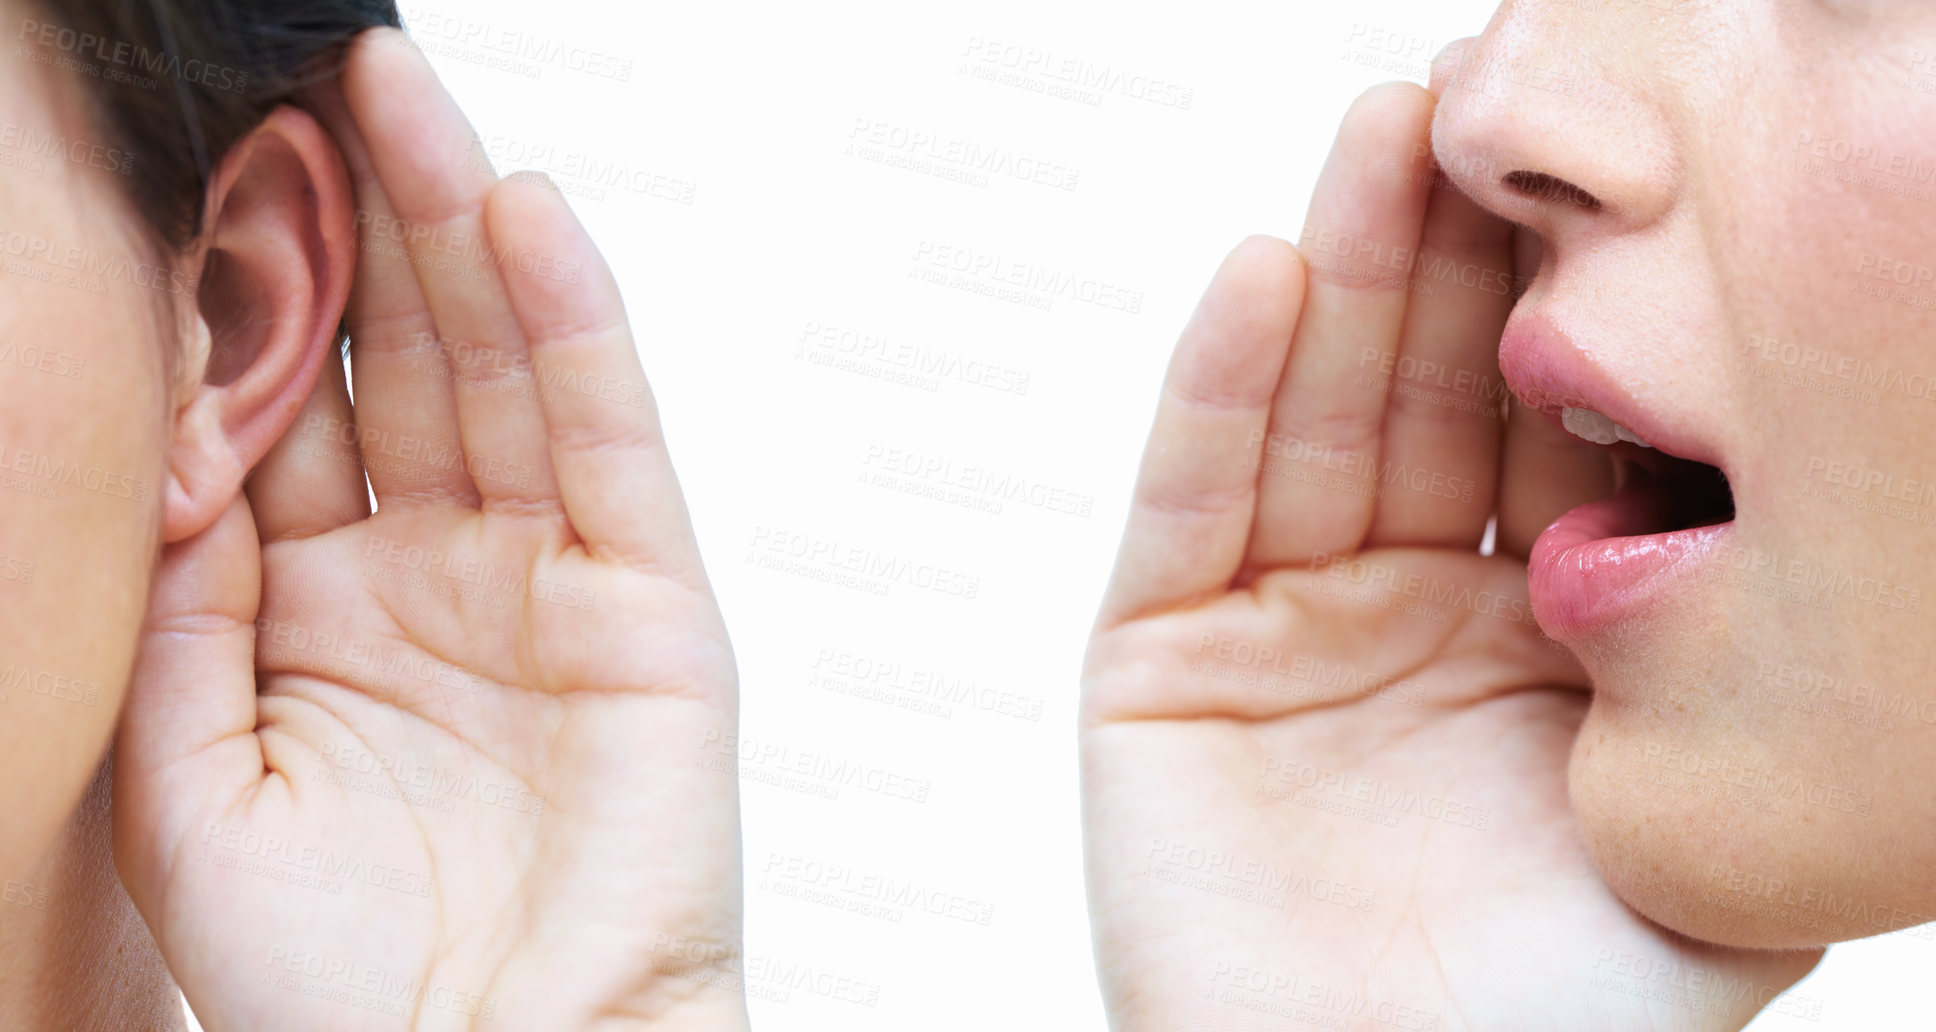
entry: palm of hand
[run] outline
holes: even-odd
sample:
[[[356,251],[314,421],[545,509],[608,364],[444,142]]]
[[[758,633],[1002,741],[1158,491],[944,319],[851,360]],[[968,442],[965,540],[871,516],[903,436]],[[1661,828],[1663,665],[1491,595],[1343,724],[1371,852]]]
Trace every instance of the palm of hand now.
[[[561,516],[428,511],[385,513],[319,537],[272,544],[262,551],[264,587],[256,625],[262,783],[195,816],[178,837],[168,904],[201,939],[184,950],[228,971],[254,971],[236,1011],[290,1029],[291,992],[362,1000],[373,1017],[407,1017],[414,1028],[515,1013],[538,1001],[556,1009],[560,982],[620,980],[678,959],[667,950],[673,940],[709,941],[738,904],[735,895],[690,878],[637,878],[638,857],[684,850],[697,870],[729,870],[737,855],[654,830],[717,826],[722,774],[698,765],[703,744],[731,733],[732,712],[706,700],[714,686],[734,684],[732,655],[710,599],[688,587],[606,567],[584,555]],[[253,559],[254,541],[242,539],[238,560]],[[316,1027],[346,1028],[333,1014]]]
[[[1121,985],[1116,1028],[1281,1028],[1288,1017],[1313,1027],[1531,1029],[1697,1027],[1705,1016],[1687,1007],[1650,1005],[1641,993],[1669,988],[1650,965],[1672,962],[1779,989],[1789,981],[1746,958],[1682,941],[1633,914],[1603,885],[1574,827],[1565,787],[1566,765],[1588,699],[1575,688],[1541,683],[1564,668],[1533,629],[1508,617],[1441,606],[1446,622],[1366,605],[1339,592],[1348,576],[1283,570],[1203,607],[1122,626],[1096,642],[1091,662],[1105,671],[1135,670],[1133,683],[1103,672],[1089,683],[1092,719],[1085,744],[1095,910],[1108,915],[1097,945],[1106,982]],[[1380,549],[1356,560],[1397,573],[1508,591],[1519,572],[1508,559]],[[1110,713],[1110,704],[1159,699],[1172,705]],[[1728,1003],[1695,995],[1690,1002],[1727,1014]]]

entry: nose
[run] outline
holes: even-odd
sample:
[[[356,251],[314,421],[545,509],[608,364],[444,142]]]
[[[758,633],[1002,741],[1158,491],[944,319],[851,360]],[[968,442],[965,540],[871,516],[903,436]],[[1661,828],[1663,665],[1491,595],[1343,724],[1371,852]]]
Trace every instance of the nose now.
[[[1589,5],[1509,1],[1482,37],[1452,44],[1435,71],[1434,89],[1442,93],[1433,125],[1433,147],[1442,171],[1463,191],[1499,216],[1530,227],[1551,243],[1584,233],[1631,231],[1659,220],[1671,209],[1680,179],[1680,161],[1667,120],[1642,86],[1649,78],[1617,63],[1622,47],[1603,48],[1613,58],[1596,56],[1590,43],[1608,27]]]

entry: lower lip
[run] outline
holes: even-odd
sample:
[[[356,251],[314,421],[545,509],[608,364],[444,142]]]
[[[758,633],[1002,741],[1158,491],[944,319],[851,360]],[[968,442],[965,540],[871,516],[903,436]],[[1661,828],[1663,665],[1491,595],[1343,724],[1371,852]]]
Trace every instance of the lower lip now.
[[[1606,630],[1690,582],[1704,559],[1722,545],[1732,531],[1733,522],[1663,533],[1635,536],[1614,536],[1622,525],[1631,526],[1633,498],[1618,496],[1572,509],[1547,528],[1535,543],[1528,564],[1530,602],[1543,631],[1557,640],[1572,640]]]

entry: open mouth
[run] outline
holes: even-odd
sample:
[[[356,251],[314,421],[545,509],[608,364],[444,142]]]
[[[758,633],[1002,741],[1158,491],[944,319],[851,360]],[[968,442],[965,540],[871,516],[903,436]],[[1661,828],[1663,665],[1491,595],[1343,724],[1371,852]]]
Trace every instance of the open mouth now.
[[[1617,474],[1615,496],[1597,503],[1599,523],[1609,537],[1646,536],[1698,529],[1731,522],[1735,514],[1733,493],[1725,474],[1717,466],[1673,455],[1645,441],[1639,434],[1591,409],[1562,406],[1556,413],[1549,409],[1543,413],[1578,438],[1608,448]]]
[[[1693,599],[1710,583],[1698,575],[1714,552],[1727,547],[1738,525],[1736,497],[1742,485],[1729,479],[1727,460],[1712,418],[1672,407],[1674,392],[1657,389],[1673,370],[1614,360],[1621,353],[1601,343],[1588,349],[1568,331],[1566,309],[1549,297],[1536,297],[1515,307],[1498,351],[1501,374],[1530,415],[1549,420],[1567,433],[1607,449],[1617,471],[1614,495],[1574,508],[1552,522],[1535,541],[1528,560],[1528,588],[1534,614],[1545,633],[1568,643],[1599,636],[1620,625],[1660,611],[1663,603]]]
[[[1547,634],[1563,640],[1587,637],[1647,610],[1674,591],[1692,591],[1690,573],[1734,531],[1736,514],[1734,490],[1711,443],[1688,433],[1680,421],[1656,418],[1602,369],[1580,360],[1578,351],[1527,335],[1514,340],[1501,356],[1516,393],[1537,418],[1547,419],[1573,436],[1606,449],[1616,472],[1616,489],[1612,496],[1571,509],[1548,526],[1534,545],[1528,562],[1529,592],[1536,617]]]

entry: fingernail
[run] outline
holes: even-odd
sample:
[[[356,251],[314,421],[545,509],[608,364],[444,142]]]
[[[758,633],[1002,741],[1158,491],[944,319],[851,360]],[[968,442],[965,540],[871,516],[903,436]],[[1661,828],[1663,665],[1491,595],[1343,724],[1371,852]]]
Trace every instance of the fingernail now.
[[[518,170],[505,177],[507,181],[525,183],[541,187],[555,193],[563,194],[561,190],[548,174],[535,170]]]

